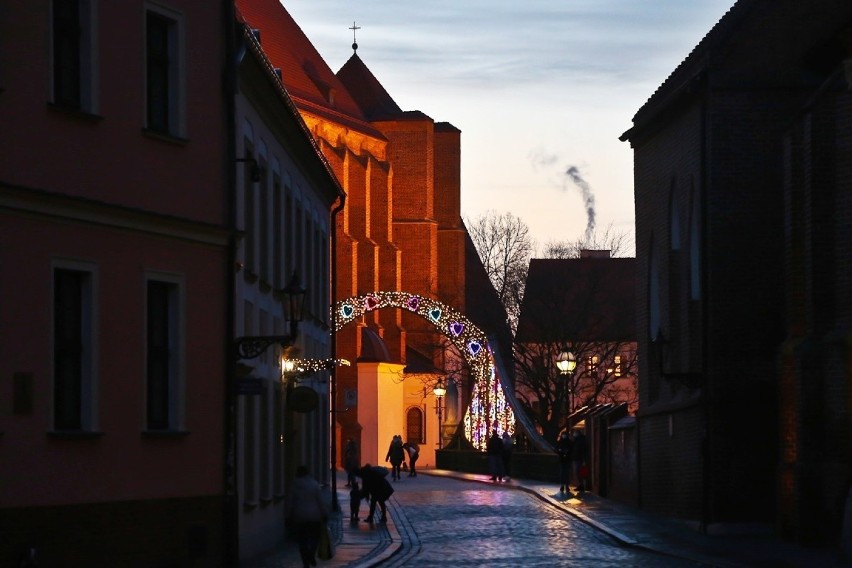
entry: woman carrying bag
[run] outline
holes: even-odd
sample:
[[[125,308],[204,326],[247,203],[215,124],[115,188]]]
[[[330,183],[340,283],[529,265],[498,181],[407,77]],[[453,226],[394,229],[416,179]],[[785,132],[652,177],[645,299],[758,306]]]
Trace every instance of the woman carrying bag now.
[[[328,539],[328,529],[326,523],[328,516],[328,510],[319,485],[309,474],[307,467],[299,466],[288,498],[286,510],[288,523],[292,525],[299,545],[300,554],[304,568],[316,565],[316,557],[321,535]],[[331,548],[329,539],[329,554]]]

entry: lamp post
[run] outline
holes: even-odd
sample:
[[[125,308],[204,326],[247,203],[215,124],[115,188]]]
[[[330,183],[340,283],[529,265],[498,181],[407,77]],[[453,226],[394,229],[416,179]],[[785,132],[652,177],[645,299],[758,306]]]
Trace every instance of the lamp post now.
[[[442,449],[442,400],[446,393],[446,389],[442,378],[439,378],[437,383],[433,390],[437,402],[436,407],[438,418],[438,449]]]
[[[278,344],[285,348],[294,344],[298,335],[298,323],[302,321],[306,290],[300,286],[296,272],[294,271],[291,280],[287,286],[278,292],[283,298],[285,313],[285,319],[290,322],[290,335],[264,336],[249,336],[239,337],[235,341],[236,356],[238,360],[256,358],[266,350],[270,345]]]
[[[576,367],[577,363],[573,353],[569,351],[562,351],[556,359],[557,368],[560,370],[560,374],[565,376],[566,380],[568,380],[568,375],[572,375]],[[568,415],[570,416],[573,411],[573,384],[570,384],[568,388],[569,400],[569,410]]]

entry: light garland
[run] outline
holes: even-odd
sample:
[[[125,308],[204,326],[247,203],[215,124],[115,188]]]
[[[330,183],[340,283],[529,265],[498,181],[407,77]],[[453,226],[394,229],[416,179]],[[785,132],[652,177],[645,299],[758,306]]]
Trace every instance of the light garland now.
[[[299,377],[306,376],[318,372],[330,369],[335,366],[351,366],[350,360],[344,359],[332,359],[334,358],[317,359],[283,358],[281,363],[282,367],[281,372],[282,378]],[[285,370],[284,367],[287,362],[291,365],[290,370]]]
[[[405,309],[432,323],[457,349],[463,356],[475,379],[469,405],[462,420],[465,437],[479,450],[485,450],[490,431],[496,429],[499,435],[507,431],[511,436],[516,428],[514,414],[506,398],[504,390],[496,376],[494,358],[484,333],[467,318],[449,306],[430,298],[404,292],[373,292],[338,301],[335,307],[335,331],[339,331],[342,327],[367,313],[378,309],[389,308]]]

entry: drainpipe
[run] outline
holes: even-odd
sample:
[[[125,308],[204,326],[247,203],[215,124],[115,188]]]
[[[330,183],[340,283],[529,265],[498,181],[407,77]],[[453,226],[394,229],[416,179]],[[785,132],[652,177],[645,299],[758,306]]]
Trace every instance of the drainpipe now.
[[[331,265],[330,269],[331,283],[331,347],[332,359],[337,359],[337,328],[336,323],[337,315],[334,307],[337,295],[337,216],[344,208],[346,193],[341,189],[339,195],[339,204],[331,211]],[[337,451],[336,428],[337,400],[336,364],[332,363],[329,387],[331,423],[330,434],[331,440],[332,510],[336,512],[340,510],[337,494]]]
[[[224,390],[224,462],[223,466],[224,498],[223,506],[224,536],[224,566],[237,566],[239,562],[239,533],[236,458],[237,445],[236,438],[236,394],[233,382],[237,362],[232,339],[235,320],[235,278],[233,270],[237,262],[236,217],[236,166],[235,161],[236,115],[237,72],[241,58],[238,53],[234,28],[236,21],[233,0],[223,0],[222,13],[224,20],[225,49],[224,82],[223,88],[225,103],[225,176],[227,188],[227,224],[229,232],[227,258],[225,267],[226,311],[225,317],[226,329],[223,345],[225,355]]]
[[[707,351],[708,347],[708,324],[706,314],[708,303],[708,233],[708,190],[710,183],[708,169],[708,121],[709,106],[708,102],[710,95],[709,79],[705,75],[704,82],[704,94],[702,98],[701,121],[701,187],[700,191],[701,209],[701,273],[700,277],[701,287],[701,345],[702,405],[704,416],[704,430],[702,438],[702,509],[700,532],[707,535],[710,516],[711,480],[711,458],[712,452],[710,436],[710,386]]]

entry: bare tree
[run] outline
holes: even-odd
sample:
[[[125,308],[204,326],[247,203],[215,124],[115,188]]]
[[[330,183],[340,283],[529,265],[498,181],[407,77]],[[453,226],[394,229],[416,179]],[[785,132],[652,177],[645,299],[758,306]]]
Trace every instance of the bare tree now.
[[[514,355],[516,368],[515,383],[516,397],[524,409],[540,429],[544,438],[552,443],[556,442],[559,431],[567,425],[569,416],[580,409],[606,403],[617,404],[626,403],[631,411],[635,411],[638,401],[636,344],[630,342],[552,341],[539,344],[517,343]],[[572,372],[563,374],[557,367],[556,362],[561,353],[569,350],[575,358],[578,366]]]
[[[580,258],[582,250],[609,250],[612,257],[633,256],[633,243],[628,233],[615,231],[611,223],[602,233],[595,231],[590,238],[583,237],[574,241],[548,241],[543,247],[543,258],[554,258],[559,259]]]
[[[515,392],[517,399],[548,441],[553,442],[571,414],[582,407],[605,403],[627,403],[631,411],[635,410],[638,399],[636,380],[638,369],[635,336],[635,262],[631,259],[535,259],[530,265],[526,291],[514,344]],[[573,373],[561,374],[555,362],[563,351],[572,353],[577,366]]]
[[[524,221],[508,212],[500,214],[495,211],[489,211],[474,219],[465,221],[468,231],[490,280],[506,310],[510,326],[513,332],[516,327],[529,260],[534,250],[534,243],[530,235],[529,228]]]

